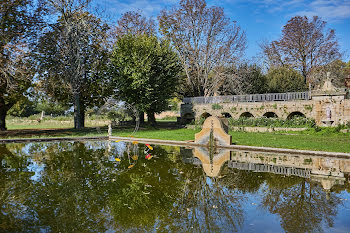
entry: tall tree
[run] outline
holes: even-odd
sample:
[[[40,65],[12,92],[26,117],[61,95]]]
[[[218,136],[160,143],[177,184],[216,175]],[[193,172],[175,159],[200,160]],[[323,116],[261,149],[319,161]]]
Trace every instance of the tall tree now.
[[[333,61],[341,58],[338,42],[335,33],[333,29],[326,30],[326,22],[321,20],[317,15],[310,19],[306,16],[296,16],[291,18],[283,28],[281,39],[270,42],[265,42],[260,45],[270,64],[275,66],[288,65],[300,71],[304,78],[304,83],[306,83],[308,77],[312,71],[312,69],[321,65],[324,65]]]
[[[141,12],[137,11],[129,11],[125,13],[124,13],[121,18],[117,21],[117,24],[114,30],[115,35],[114,36],[115,40],[121,37],[129,34],[134,35],[143,35],[154,36],[156,33],[155,23],[153,19],[152,18],[148,18],[142,15]],[[141,123],[144,123],[144,112],[140,111],[142,112],[139,112],[139,119]]]
[[[44,9],[41,1],[23,0],[3,0],[0,5],[0,130],[6,130],[6,125],[5,121],[7,113],[12,106],[19,100],[24,97],[26,91],[30,87],[33,75],[32,70],[32,64],[30,56],[37,31],[42,26],[41,15]]]
[[[171,48],[167,41],[159,41],[156,36],[138,35],[130,35],[130,34],[120,38],[117,42],[111,60],[111,70],[117,91],[116,95],[123,100],[136,107],[139,111],[143,111],[147,113],[149,123],[154,124],[155,120],[154,114],[163,111],[167,106],[167,100],[173,96],[178,80],[178,75],[181,68],[177,55]]]
[[[98,105],[104,98],[108,89],[106,83],[105,69],[107,56],[107,49],[106,42],[108,26],[98,18],[87,11],[90,0],[49,0],[50,4],[58,15],[58,23],[50,24],[48,29],[41,39],[38,49],[40,55],[39,57],[41,80],[40,84],[46,92],[57,100],[61,101],[74,106],[74,128],[84,128],[84,123],[85,109],[90,105]]]
[[[209,96],[215,94],[225,78],[224,67],[235,62],[246,48],[246,37],[244,33],[235,21],[231,22],[230,19],[225,16],[223,8],[217,7],[207,7],[205,0],[181,0],[179,5],[171,10],[163,10],[158,18],[160,25],[161,33],[172,42],[178,53],[184,70],[186,74],[186,89],[184,95],[193,96]]]

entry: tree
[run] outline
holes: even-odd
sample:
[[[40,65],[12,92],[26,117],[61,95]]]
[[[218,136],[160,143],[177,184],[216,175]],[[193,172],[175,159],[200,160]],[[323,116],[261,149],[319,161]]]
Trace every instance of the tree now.
[[[6,130],[6,123],[5,121],[7,113],[11,107],[24,97],[25,93],[30,86],[33,75],[32,64],[30,57],[36,34],[42,25],[41,16],[39,16],[45,12],[41,1],[23,0],[14,1],[12,0],[3,0],[0,5],[0,130]]]
[[[279,93],[292,92],[303,91],[307,90],[307,86],[304,82],[303,76],[297,71],[293,69],[284,66],[282,67],[271,67],[266,75],[267,83],[269,91],[269,92],[274,93]]]
[[[313,68],[322,65],[329,63],[337,59],[341,58],[341,56],[337,39],[335,35],[335,31],[332,29],[326,31],[326,22],[321,20],[317,15],[310,19],[306,16],[296,16],[291,18],[283,28],[281,38],[278,40],[270,42],[271,43],[266,42],[260,45],[263,53],[267,58],[270,64],[274,66],[279,66],[288,65],[300,71],[304,78],[304,82],[305,84]]]
[[[221,95],[233,95],[250,94],[265,93],[267,90],[266,78],[262,72],[261,68],[255,64],[243,63],[237,66],[232,66],[226,70],[226,78],[222,86],[219,91]]]
[[[88,106],[101,104],[105,99],[109,90],[107,85],[106,72],[107,48],[107,34],[108,26],[95,16],[86,11],[90,1],[88,0],[49,0],[50,4],[58,15],[58,20],[55,24],[50,24],[46,33],[41,37],[40,44],[38,48],[39,55],[38,59],[40,65],[39,69],[42,89],[48,94],[58,101],[74,106],[74,128],[84,128],[85,110]]]
[[[159,41],[155,36],[139,35],[127,35],[122,37],[118,40],[111,58],[111,71],[117,91],[116,95],[122,100],[136,107],[140,111],[147,112],[148,120],[151,124],[155,123],[154,113],[162,112],[167,106],[167,100],[172,97],[178,82],[178,75],[181,68],[178,59],[177,54],[173,52],[168,42],[163,40]]]
[[[124,13],[121,18],[117,21],[117,25],[114,30],[117,37],[118,38],[129,34],[134,35],[142,35],[155,36],[156,32],[155,24],[152,18],[148,18],[144,16],[139,12],[131,11],[127,11],[129,12]],[[144,123],[144,112],[142,111],[140,112],[139,113],[139,119],[141,123]]]
[[[324,82],[327,77],[327,73],[329,72],[333,84],[338,87],[343,87],[345,83],[345,79],[347,75],[347,63],[343,62],[343,61],[338,59],[331,62],[325,65],[317,67],[314,68],[309,76],[309,83],[311,83],[313,87],[318,88],[322,86]]]
[[[117,21],[117,25],[115,29],[116,34],[117,36],[121,36],[129,34],[135,35],[142,34],[150,35],[154,35],[156,30],[154,21],[150,18],[148,20],[145,16],[141,15],[141,13],[133,11],[129,11],[125,13],[124,13],[121,18]]]
[[[242,54],[246,47],[246,37],[244,33],[234,20],[233,24],[225,15],[223,8],[217,7],[207,7],[205,0],[181,0],[179,6],[168,11],[164,9],[158,18],[160,25],[161,32],[165,37],[171,41],[178,53],[184,70],[186,74],[186,83],[183,95],[192,96],[209,96],[215,94],[225,79],[225,67],[234,63]]]

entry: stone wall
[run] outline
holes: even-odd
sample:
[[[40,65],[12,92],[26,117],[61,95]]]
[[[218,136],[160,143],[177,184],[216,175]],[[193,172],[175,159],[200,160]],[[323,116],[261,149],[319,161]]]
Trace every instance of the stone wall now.
[[[234,120],[244,116],[249,117],[249,116],[259,118],[264,116],[267,117],[272,117],[276,116],[283,119],[287,119],[296,115],[301,115],[306,117],[315,119],[317,125],[322,126],[335,126],[339,124],[344,124],[350,121],[350,99],[345,99],[344,95],[321,95],[317,96],[313,96],[311,100],[281,101],[259,102],[242,102],[207,104],[181,104],[181,119],[198,119],[202,117],[206,118],[209,116],[228,117],[232,117]]]

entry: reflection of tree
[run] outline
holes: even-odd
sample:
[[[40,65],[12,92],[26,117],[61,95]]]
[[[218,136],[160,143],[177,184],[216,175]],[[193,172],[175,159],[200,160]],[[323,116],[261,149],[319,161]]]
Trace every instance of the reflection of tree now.
[[[141,146],[139,161],[136,161],[135,166],[127,172],[122,173],[118,176],[116,181],[118,188],[109,197],[109,205],[111,212],[115,219],[116,227],[126,230],[134,228],[150,231],[158,219],[164,218],[177,200],[184,182],[180,180],[175,172],[173,173],[176,164],[172,163],[166,156],[167,152],[161,148],[157,148],[151,153],[158,158],[147,161],[142,159],[143,149]]]
[[[133,169],[127,169],[129,164],[128,159],[124,157],[120,163],[116,163],[107,156],[103,147],[97,150],[84,143],[51,143],[47,144],[34,144],[27,150],[32,156],[24,156],[21,151],[16,150],[16,155],[0,147],[1,156],[5,156],[15,161],[23,159],[21,163],[15,162],[17,170],[13,170],[13,178],[1,166],[1,182],[5,184],[6,189],[0,186],[1,203],[9,203],[1,206],[6,215],[0,215],[2,231],[20,231],[24,229],[28,231],[38,231],[42,230],[72,232],[84,232],[88,231],[103,232],[109,228],[132,229],[150,229],[161,215],[166,215],[176,200],[181,186],[182,181],[171,172],[173,165],[170,161],[157,162],[155,159],[148,161],[143,160],[138,162]],[[34,164],[43,168],[37,179],[33,179],[34,172],[25,173]],[[125,202],[129,206],[124,206]]]
[[[278,214],[281,218],[281,227],[287,232],[323,232],[322,225],[324,221],[329,227],[333,227],[333,220],[337,213],[337,207],[341,202],[340,198],[333,193],[327,194],[319,184],[315,184],[306,179],[293,177],[286,177],[270,174],[270,178],[267,179],[268,186],[265,190],[262,202],[262,207],[274,214]]]
[[[221,179],[222,184],[233,189],[238,189],[240,192],[245,193],[255,193],[259,190],[261,185],[264,183],[266,174],[264,173],[258,173],[249,171],[234,169],[230,169],[229,170],[227,166],[225,166],[221,174],[223,177],[223,179]]]
[[[23,218],[20,217],[24,212],[25,208],[24,204],[28,193],[26,190],[31,186],[27,179],[33,174],[24,168],[28,163],[26,159],[11,152],[6,144],[0,144],[0,232],[19,232],[23,229],[29,229],[34,223]],[[19,152],[23,146],[22,144],[16,144],[14,150]],[[16,194],[21,193],[21,196]]]
[[[122,232],[133,230],[138,231],[183,232],[215,232],[219,231],[230,232],[240,230],[244,221],[243,206],[246,193],[263,194],[262,206],[274,214],[278,214],[282,220],[282,227],[288,232],[321,231],[323,221],[331,227],[338,206],[341,202],[334,193],[327,194],[321,187],[301,178],[238,170],[224,167],[219,178],[207,178],[201,168],[191,164],[185,164],[180,161],[179,151],[166,147],[156,147],[152,153],[155,157],[150,160],[144,160],[143,146],[139,145],[137,150],[133,150],[130,157],[119,155],[121,162],[114,162],[115,154],[106,154],[105,146],[88,142],[37,143],[25,146],[20,144],[12,145],[0,145],[0,232],[45,231],[84,232],[88,231],[103,232],[112,229]],[[131,157],[135,153],[139,155],[137,159]],[[111,152],[118,151],[112,146]],[[135,165],[128,169],[130,163]]]
[[[227,232],[238,231],[242,225],[244,220],[242,205],[243,197],[238,191],[229,189],[223,185],[215,178],[206,177],[201,168],[197,169],[193,169],[193,165],[187,165],[181,168],[186,184],[183,187],[181,198],[175,203],[173,208],[169,214],[165,219],[161,219],[160,228],[162,230],[167,230],[173,232],[185,232],[189,231],[196,232],[215,232],[222,231]]]

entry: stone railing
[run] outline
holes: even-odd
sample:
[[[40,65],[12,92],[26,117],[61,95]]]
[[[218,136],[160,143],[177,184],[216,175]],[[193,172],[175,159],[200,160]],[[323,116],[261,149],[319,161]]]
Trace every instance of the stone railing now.
[[[235,168],[241,170],[247,170],[257,172],[266,172],[284,175],[290,176],[292,175],[300,177],[309,178],[311,177],[311,171],[312,170],[303,168],[287,167],[275,165],[263,164],[246,163],[231,161],[228,162],[228,167],[231,168]]]
[[[275,93],[261,94],[239,95],[222,96],[202,97],[187,97],[182,100],[186,104],[208,104],[221,103],[244,102],[257,102],[276,101],[280,101],[303,100],[309,100],[311,97],[309,92],[291,92],[287,93]]]

